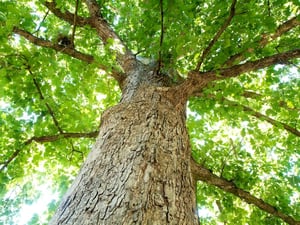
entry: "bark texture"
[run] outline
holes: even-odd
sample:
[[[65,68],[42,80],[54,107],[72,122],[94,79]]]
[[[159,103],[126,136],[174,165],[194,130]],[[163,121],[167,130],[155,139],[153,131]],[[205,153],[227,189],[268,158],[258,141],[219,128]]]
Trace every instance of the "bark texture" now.
[[[75,181],[65,197],[59,209],[50,224],[152,224],[199,224],[196,214],[195,191],[191,175],[189,138],[185,124],[185,108],[176,97],[176,93],[167,87],[161,87],[153,85],[154,81],[144,77],[152,75],[147,68],[139,68],[140,74],[136,71],[129,74],[133,78],[124,85],[122,102],[103,113],[99,136],[96,143],[88,157]],[[152,85],[146,84],[150,80]]]

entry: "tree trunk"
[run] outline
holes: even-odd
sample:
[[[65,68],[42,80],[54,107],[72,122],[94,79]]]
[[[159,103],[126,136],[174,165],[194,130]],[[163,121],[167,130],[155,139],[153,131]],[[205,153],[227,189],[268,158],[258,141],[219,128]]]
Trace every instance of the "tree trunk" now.
[[[169,88],[146,84],[132,77],[141,77],[136,69],[124,84],[122,101],[118,105],[107,110],[102,116],[102,121],[97,142],[88,156],[79,174],[66,195],[50,224],[106,224],[186,224],[190,225],[199,223],[197,216],[195,198],[195,192],[190,169],[190,148],[189,139],[185,123],[185,105],[176,100],[176,93]]]

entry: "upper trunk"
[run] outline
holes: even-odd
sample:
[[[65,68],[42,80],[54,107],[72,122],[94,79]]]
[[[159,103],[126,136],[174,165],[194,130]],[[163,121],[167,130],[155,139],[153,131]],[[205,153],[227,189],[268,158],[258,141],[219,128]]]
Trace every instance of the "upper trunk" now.
[[[188,135],[185,125],[185,100],[181,101],[172,89],[165,87],[160,87],[161,79],[154,78],[150,79],[153,74],[149,66],[145,67],[140,65],[131,71],[128,77],[124,82],[122,101],[118,105],[107,110],[103,115],[98,139],[72,186],[66,195],[57,212],[53,218],[51,224],[177,224],[198,224],[195,207],[195,193],[190,168],[190,148]]]

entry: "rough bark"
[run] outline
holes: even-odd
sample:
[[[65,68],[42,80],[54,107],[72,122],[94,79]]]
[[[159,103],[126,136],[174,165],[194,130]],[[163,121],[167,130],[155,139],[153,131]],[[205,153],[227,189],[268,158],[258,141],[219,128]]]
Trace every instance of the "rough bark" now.
[[[196,214],[195,191],[191,175],[189,138],[185,124],[185,100],[176,97],[176,93],[170,88],[161,86],[161,79],[155,78],[153,71],[154,67],[139,65],[127,75],[129,80],[124,81],[122,101],[118,105],[107,110],[102,116],[100,131],[96,144],[89,155],[75,181],[65,197],[50,224],[152,224],[198,224],[198,219]]]

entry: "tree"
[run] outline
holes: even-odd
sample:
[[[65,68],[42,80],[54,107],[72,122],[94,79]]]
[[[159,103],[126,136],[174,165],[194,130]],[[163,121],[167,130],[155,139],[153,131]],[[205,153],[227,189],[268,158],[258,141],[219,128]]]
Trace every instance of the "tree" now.
[[[2,200],[0,217],[4,224],[10,224],[20,205],[33,202],[41,195],[36,185],[52,179],[51,189],[65,196],[56,211],[56,201],[51,202],[46,215],[51,224],[199,224],[198,213],[202,224],[300,224],[299,187],[299,86],[299,59],[300,55],[299,26],[299,1],[236,1],[202,1],[182,0],[138,1],[134,0],[120,1],[89,0],[83,1],[24,1],[4,1],[0,7],[1,33],[0,74],[1,88],[1,194]],[[42,219],[37,214],[31,219],[32,224],[41,223]],[[79,173],[74,180],[80,164],[84,161]]]

